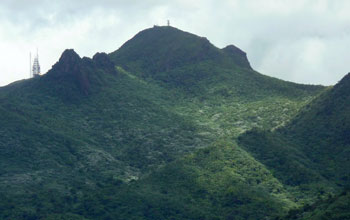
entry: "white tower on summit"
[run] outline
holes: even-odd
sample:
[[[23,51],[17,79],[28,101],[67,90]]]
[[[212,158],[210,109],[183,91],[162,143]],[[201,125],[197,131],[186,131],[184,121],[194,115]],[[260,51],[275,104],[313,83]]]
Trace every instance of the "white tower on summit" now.
[[[40,66],[39,61],[38,50],[36,56],[34,59],[32,70],[32,76],[35,77],[40,76],[41,72],[40,71]]]

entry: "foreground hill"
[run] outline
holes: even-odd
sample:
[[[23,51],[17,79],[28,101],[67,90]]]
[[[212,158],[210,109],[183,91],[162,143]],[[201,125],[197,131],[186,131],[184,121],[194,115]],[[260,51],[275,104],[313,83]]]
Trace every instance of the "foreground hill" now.
[[[168,219],[229,218],[235,216],[250,219],[279,215],[296,206],[295,194],[286,187],[283,179],[276,175],[275,170],[258,157],[254,158],[235,142],[235,138],[241,133],[254,127],[270,129],[288,122],[299,109],[325,89],[321,86],[311,86],[292,83],[261,75],[252,69],[244,52],[234,46],[218,49],[205,39],[170,27],[155,27],[141,32],[112,54],[97,53],[93,58],[82,58],[72,50],[66,50],[48,73],[41,77],[22,81],[0,88],[0,138],[0,217],[4,219],[150,219],[155,218]],[[333,190],[333,179],[325,179],[325,186]]]
[[[347,219],[349,215],[349,198],[347,190],[336,196],[331,196],[348,183],[347,178],[349,164],[345,161],[349,158],[347,141],[348,135],[342,135],[349,131],[347,117],[349,92],[349,75],[346,75],[337,85],[325,92],[309,104],[287,125],[274,131],[265,131],[253,130],[242,135],[238,138],[239,146],[232,140],[215,142],[211,146],[197,151],[173,162],[155,171],[148,176],[123,188],[106,187],[106,191],[94,194],[93,204],[104,204],[108,207],[114,204],[124,204],[106,212],[118,219],[126,219],[130,218],[141,219],[265,219]],[[316,145],[313,149],[318,150],[320,159],[325,149],[317,149],[317,147],[326,148],[342,149],[342,154],[338,155],[339,161],[334,165],[335,161],[327,161],[331,164],[317,164],[317,156],[304,153],[300,150],[307,146],[300,144],[308,142],[309,133],[298,130],[298,126],[314,128],[312,135],[323,135],[323,123],[327,123],[328,118],[321,115],[325,108],[337,115],[326,114],[342,124],[332,127],[332,138],[326,145]],[[326,170],[334,167],[334,177],[324,175]],[[291,142],[297,134],[306,136],[299,138],[300,143]],[[313,141],[323,140],[314,136]],[[94,218],[86,212],[85,217]],[[112,198],[106,195],[119,195]],[[278,217],[288,213],[285,217]]]
[[[247,150],[259,161],[267,166],[274,172],[276,177],[286,185],[304,191],[304,196],[309,193],[316,194],[324,194],[332,189],[345,187],[349,184],[350,172],[350,150],[350,120],[349,116],[350,106],[350,74],[347,74],[341,81],[332,88],[326,91],[311,103],[304,107],[300,113],[286,126],[272,132],[255,130],[246,133],[239,137],[239,144]]]

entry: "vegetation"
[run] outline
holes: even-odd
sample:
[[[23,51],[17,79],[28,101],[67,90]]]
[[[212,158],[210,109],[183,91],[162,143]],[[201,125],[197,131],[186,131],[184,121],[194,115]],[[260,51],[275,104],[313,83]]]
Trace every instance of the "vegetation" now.
[[[349,117],[349,75],[332,88],[291,83],[262,75],[251,68],[244,52],[232,45],[222,49],[216,48],[207,39],[169,27],[155,27],[141,32],[112,54],[97,53],[93,58],[81,58],[72,50],[66,50],[50,71],[42,77],[22,81],[0,88],[0,219],[202,219],[263,219],[294,218],[327,215],[320,212],[325,204],[331,203],[328,210],[332,216],[343,216],[336,212],[344,206],[348,194],[338,194],[346,186],[349,179]]]
[[[345,189],[343,192],[335,196],[329,196],[328,198],[320,200],[310,205],[308,204],[303,207],[299,209],[293,209],[289,211],[288,215],[282,218],[282,219],[313,220],[324,220],[328,219],[337,220],[346,220],[350,219],[350,212],[349,208],[350,204],[350,194],[348,189]]]
[[[350,96],[349,89],[350,82],[348,74],[334,87],[326,91],[311,103],[303,108],[299,114],[285,126],[274,131],[266,131],[252,130],[239,137],[240,144],[249,151],[262,163],[274,170],[276,176],[286,184],[293,186],[314,189],[324,193],[330,190],[323,187],[327,187],[335,188],[334,183],[341,187],[347,186],[349,181],[349,172],[348,168],[350,165],[348,158],[350,157],[349,151],[350,141],[349,142],[350,121],[348,116]],[[318,185],[316,188],[314,184]]]

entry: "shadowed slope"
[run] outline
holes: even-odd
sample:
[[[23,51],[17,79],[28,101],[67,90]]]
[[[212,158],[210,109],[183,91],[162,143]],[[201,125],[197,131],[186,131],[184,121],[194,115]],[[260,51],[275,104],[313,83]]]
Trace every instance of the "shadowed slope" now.
[[[349,116],[350,108],[350,76],[348,73],[338,84],[326,91],[310,103],[304,108],[300,112],[289,124],[273,132],[256,130],[250,131],[239,137],[240,145],[252,153],[253,156],[273,170],[276,176],[286,184],[302,188],[315,190],[313,194],[322,194],[337,187],[349,184],[350,173],[349,169],[350,165],[350,120]]]

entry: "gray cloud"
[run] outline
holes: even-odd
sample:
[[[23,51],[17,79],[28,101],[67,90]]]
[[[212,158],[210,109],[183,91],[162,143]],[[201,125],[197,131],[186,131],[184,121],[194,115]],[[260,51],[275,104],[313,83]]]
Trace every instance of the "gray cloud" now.
[[[2,0],[0,7],[0,56],[2,61],[0,65],[0,85],[4,85],[12,81],[29,77],[29,66],[28,53],[38,47],[42,68],[45,72],[56,62],[64,49],[73,48],[82,56],[90,56],[99,51],[111,52],[117,49],[127,40],[143,29],[156,25],[164,25],[169,18],[173,26],[206,37],[214,44],[219,47],[223,47],[229,44],[234,44],[247,52],[253,67],[261,73],[296,82],[318,84],[334,84],[349,71],[347,54],[350,43],[350,2],[346,0],[240,0],[215,1],[211,0],[176,0],[170,1],[150,0],[146,1],[136,0],[87,0],[81,1],[73,0],[50,1],[46,0]]]

